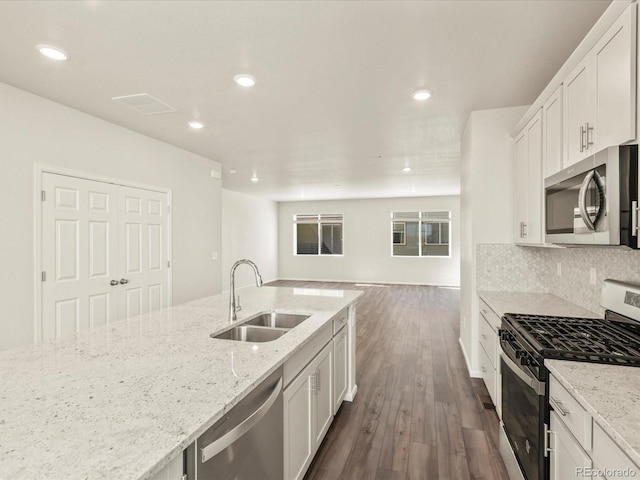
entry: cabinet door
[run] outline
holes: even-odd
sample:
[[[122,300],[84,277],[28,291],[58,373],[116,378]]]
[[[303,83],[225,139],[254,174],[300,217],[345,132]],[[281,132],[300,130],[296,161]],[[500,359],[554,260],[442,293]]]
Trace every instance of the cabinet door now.
[[[516,139],[515,148],[516,152],[515,167],[514,215],[514,243],[522,243],[525,241],[525,228],[527,213],[527,197],[528,141],[528,137],[525,130]]]
[[[563,148],[562,99],[562,85],[556,89],[556,90],[543,106],[543,120],[542,124],[543,132],[543,179],[558,172],[563,169]]]
[[[603,472],[608,471],[619,471],[626,472],[623,477],[630,478],[637,478],[640,474],[640,467],[634,464],[632,461],[598,424],[594,422],[593,439],[593,468]]]
[[[565,79],[563,93],[565,124],[564,135],[566,146],[563,169],[596,152],[586,144],[585,136],[589,133],[589,138],[593,137],[593,132],[585,132],[586,126],[593,127],[595,123],[594,104],[595,98],[593,71],[591,57],[587,56],[574,70],[570,76]]]
[[[334,377],[333,381],[334,393],[333,397],[334,399],[333,414],[335,415],[340,407],[345,397],[347,389],[348,373],[348,353],[347,334],[348,330],[345,326],[337,334],[333,340],[334,370],[333,368]]]
[[[542,210],[543,198],[542,175],[542,117],[540,111],[531,121],[527,126],[527,131],[528,139],[527,146],[528,150],[527,177],[527,217],[525,229],[525,239],[526,243],[538,244],[542,243]]]
[[[314,394],[312,387],[312,377],[310,373],[313,362],[284,390],[283,397],[284,439],[284,474],[285,480],[295,480],[302,478],[315,453],[315,446],[312,431],[315,419],[312,417]]]
[[[636,20],[635,16],[636,4],[631,4],[596,45],[594,49],[594,61],[596,97],[596,127],[593,132],[593,139],[598,151],[604,148],[621,144],[635,138],[636,120],[635,116],[636,112]]]
[[[582,479],[587,478],[587,471],[591,470],[592,464],[591,460],[578,443],[570,432],[565,426],[556,413],[553,410],[550,414],[550,428],[552,432],[551,439],[550,464],[550,480],[559,480]]]
[[[315,364],[313,385],[314,387],[314,443],[316,448],[320,445],[333,419],[333,349],[330,343],[316,358],[312,364]]]

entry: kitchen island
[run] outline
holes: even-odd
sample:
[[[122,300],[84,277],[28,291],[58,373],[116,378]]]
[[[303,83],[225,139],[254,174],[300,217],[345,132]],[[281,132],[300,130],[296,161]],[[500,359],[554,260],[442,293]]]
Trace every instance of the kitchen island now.
[[[275,341],[256,344],[211,338],[210,334],[228,328],[228,295],[216,295],[114,323],[86,332],[0,354],[0,479],[150,479],[270,374],[301,348],[340,311],[354,304],[361,291],[271,287],[241,289],[242,309],[238,314],[238,323],[261,312],[272,310],[311,314],[308,319]],[[355,396],[355,385],[352,381],[347,397]]]

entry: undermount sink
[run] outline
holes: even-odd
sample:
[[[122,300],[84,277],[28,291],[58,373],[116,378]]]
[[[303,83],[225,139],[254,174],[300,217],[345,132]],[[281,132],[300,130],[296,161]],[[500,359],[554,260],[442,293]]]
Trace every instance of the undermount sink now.
[[[248,342],[253,343],[273,341],[281,337],[291,329],[295,327],[310,317],[311,315],[286,313],[272,311],[257,315],[246,320],[237,326],[217,334],[211,334],[211,338]]]
[[[240,341],[253,343],[256,342],[268,342],[278,339],[288,331],[287,329],[269,328],[250,326],[243,326],[235,327],[218,334],[211,334],[212,338]]]
[[[261,314],[244,322],[243,325],[253,325],[274,328],[279,328],[290,329],[295,327],[310,317],[310,315],[285,313],[277,312],[274,311]]]

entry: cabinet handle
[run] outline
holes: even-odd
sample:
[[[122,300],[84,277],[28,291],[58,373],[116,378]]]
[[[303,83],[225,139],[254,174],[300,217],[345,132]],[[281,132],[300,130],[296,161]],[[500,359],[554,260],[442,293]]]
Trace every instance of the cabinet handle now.
[[[554,409],[555,410],[562,416],[566,416],[572,412],[569,411],[564,409],[563,406],[562,402],[556,400],[552,397],[550,395],[549,400],[549,402]]]
[[[594,130],[593,126],[590,127],[588,122],[586,122],[585,127],[585,149],[588,150],[593,144],[593,142],[589,140],[589,132]]]
[[[631,236],[636,237],[638,233],[638,202],[636,201],[632,201],[631,210],[631,223],[632,221],[631,230]]]
[[[485,334],[482,334],[481,337],[485,340],[489,339],[488,338]]]
[[[321,371],[318,369],[315,374],[316,376],[316,392],[320,390],[321,390]]]
[[[547,457],[550,453],[555,451],[555,449],[550,446],[551,440],[550,442],[551,436],[552,435],[556,435],[554,431],[550,430],[546,423],[544,425],[544,456]],[[554,448],[555,446],[555,439],[554,441]]]
[[[524,236],[524,222],[520,222],[520,238],[523,238]]]
[[[528,235],[528,224],[524,222],[523,223],[523,227],[524,237],[527,237]]]
[[[585,148],[585,133],[584,126],[581,125],[580,128],[580,152],[583,152]]]
[[[488,372],[487,371],[485,367],[483,366],[481,366],[481,371],[484,373]]]

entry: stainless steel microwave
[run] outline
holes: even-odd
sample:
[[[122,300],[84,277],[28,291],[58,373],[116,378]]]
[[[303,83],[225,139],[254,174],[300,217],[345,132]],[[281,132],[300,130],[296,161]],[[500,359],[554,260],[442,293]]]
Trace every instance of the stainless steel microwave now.
[[[634,145],[607,148],[545,179],[545,241],[549,243],[569,245],[598,245],[638,247],[638,147]]]

